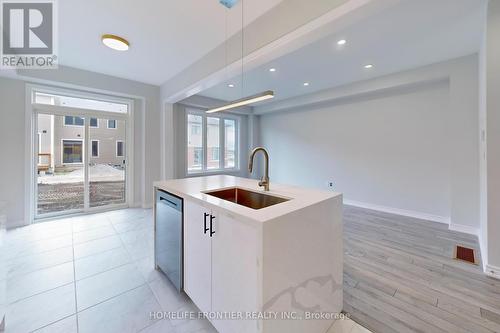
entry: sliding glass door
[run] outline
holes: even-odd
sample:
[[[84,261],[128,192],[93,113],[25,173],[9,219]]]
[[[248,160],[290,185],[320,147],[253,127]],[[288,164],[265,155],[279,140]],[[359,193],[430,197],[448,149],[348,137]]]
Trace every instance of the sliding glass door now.
[[[37,141],[36,158],[37,162],[36,171],[37,188],[36,201],[36,215],[40,216],[81,211],[85,208],[85,174],[84,165],[85,134],[84,117],[76,116],[66,116],[50,114],[37,113]]]
[[[98,110],[73,107],[65,105],[54,105],[54,99],[62,96],[50,96],[49,103],[42,103],[46,100],[38,98],[34,112],[34,139],[35,208],[34,217],[39,218],[83,212],[92,212],[104,209],[127,207],[127,167],[127,141],[128,131],[126,115]]]
[[[126,129],[126,122],[122,120],[93,118],[90,118],[89,139],[89,207],[97,207],[118,204],[124,204],[126,201],[126,183],[125,179],[126,171],[125,141]]]

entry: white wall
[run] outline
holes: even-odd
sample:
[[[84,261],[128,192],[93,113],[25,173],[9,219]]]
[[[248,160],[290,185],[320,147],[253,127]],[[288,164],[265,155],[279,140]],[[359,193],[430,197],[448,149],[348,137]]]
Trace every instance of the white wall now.
[[[343,192],[346,200],[354,201],[359,204],[379,206],[444,222],[451,220],[453,228],[477,234],[479,226],[479,190],[477,56],[470,56],[447,62],[359,83],[310,96],[296,99],[292,105],[289,101],[277,102],[255,111],[261,112],[260,127],[262,145],[270,150],[271,162],[271,181],[289,183],[326,189],[326,182],[332,180],[337,191]],[[316,101],[317,103],[301,104],[301,100]],[[274,108],[280,110],[276,113],[264,113]],[[336,98],[318,100],[328,95]]]
[[[135,192],[134,199],[135,204],[147,207],[152,206],[152,183],[160,178],[160,91],[159,87],[82,70],[60,66],[58,70],[19,71],[18,79],[0,78],[0,125],[1,132],[0,155],[5,162],[4,156],[9,156],[8,162],[1,163],[0,182],[0,201],[6,201],[8,226],[18,225],[25,223],[24,209],[28,194],[24,193],[25,183],[24,167],[27,162],[25,156],[25,99],[27,83],[34,83],[92,92],[97,92],[132,98],[134,102],[134,187]]]
[[[481,168],[482,186],[482,206],[483,210],[482,221],[482,235],[481,239],[483,252],[485,252],[487,260],[486,267],[486,272],[500,278],[500,191],[500,96],[499,92],[500,82],[500,1],[489,1],[487,11],[485,35],[481,51],[481,111],[480,116],[482,128],[485,132],[485,141],[482,148],[484,161]]]
[[[0,187],[0,201],[6,202],[7,227],[11,224],[21,224],[24,218],[24,198],[25,194],[24,187],[24,167],[25,163],[24,154],[24,132],[25,124],[24,120],[25,92],[25,85],[22,81],[4,78],[0,78]]]

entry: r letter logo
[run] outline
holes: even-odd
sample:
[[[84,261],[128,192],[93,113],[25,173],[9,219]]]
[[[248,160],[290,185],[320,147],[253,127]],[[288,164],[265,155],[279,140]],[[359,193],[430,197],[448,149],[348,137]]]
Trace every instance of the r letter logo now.
[[[1,14],[3,34],[2,39],[1,69],[28,69],[39,68],[37,69],[57,68],[57,57],[55,53],[55,42],[56,22],[55,0],[50,0],[35,2],[29,2],[10,0],[1,0],[2,16]]]

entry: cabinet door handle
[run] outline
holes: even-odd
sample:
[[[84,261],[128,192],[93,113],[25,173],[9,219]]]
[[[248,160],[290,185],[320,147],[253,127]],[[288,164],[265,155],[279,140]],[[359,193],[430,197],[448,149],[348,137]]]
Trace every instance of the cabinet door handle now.
[[[213,231],[213,221],[215,218],[215,216],[211,215],[210,216],[210,237],[214,236],[212,235],[215,234],[215,231]]]
[[[204,234],[208,233],[206,232],[209,231],[209,228],[207,228],[207,217],[211,214],[205,213],[204,214]]]

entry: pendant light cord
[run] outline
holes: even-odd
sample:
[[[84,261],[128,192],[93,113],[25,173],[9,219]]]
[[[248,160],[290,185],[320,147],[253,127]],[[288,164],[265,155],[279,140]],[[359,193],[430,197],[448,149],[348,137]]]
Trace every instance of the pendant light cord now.
[[[241,40],[241,96],[243,99],[244,93],[244,69],[243,71],[244,64],[243,60],[244,56],[244,0],[241,0],[242,7],[241,12],[241,18],[242,24],[241,35],[242,33]]]
[[[228,9],[226,9],[225,12],[225,44],[224,42],[225,50],[225,80],[229,79],[228,78],[228,67],[227,62],[228,58],[227,51],[228,30]]]

